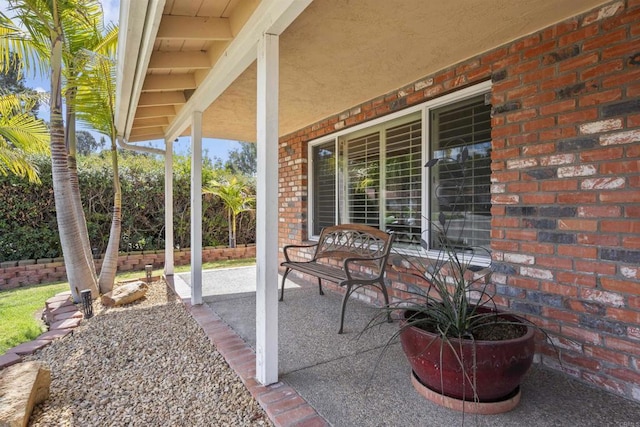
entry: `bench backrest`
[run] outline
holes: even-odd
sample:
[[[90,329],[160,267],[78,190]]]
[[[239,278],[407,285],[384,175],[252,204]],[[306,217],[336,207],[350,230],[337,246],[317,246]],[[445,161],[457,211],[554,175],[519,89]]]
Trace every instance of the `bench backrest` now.
[[[392,245],[394,235],[380,230],[373,227],[361,224],[342,224],[323,228],[320,235],[314,259],[318,259],[327,257],[336,258],[342,258],[357,257],[368,258],[383,257],[375,262],[377,267],[383,270]]]

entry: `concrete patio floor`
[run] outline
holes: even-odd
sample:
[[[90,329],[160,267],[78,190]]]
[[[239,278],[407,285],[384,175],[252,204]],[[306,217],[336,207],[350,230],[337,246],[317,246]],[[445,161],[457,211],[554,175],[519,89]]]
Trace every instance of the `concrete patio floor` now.
[[[277,418],[278,410],[265,409],[277,425],[390,426],[445,426],[462,424],[484,426],[640,426],[640,404],[595,389],[537,365],[533,367],[522,385],[522,401],[512,412],[496,415],[465,415],[439,406],[425,400],[413,389],[410,379],[410,368],[398,343],[391,344],[383,354],[382,348],[398,325],[387,324],[358,335],[376,313],[376,309],[353,299],[349,301],[345,319],[345,334],[337,335],[341,295],[327,291],[324,296],[318,295],[317,286],[297,285],[288,281],[284,302],[279,304],[279,369],[281,383],[294,389],[322,418]],[[247,344],[255,350],[255,267],[203,271],[203,299],[211,311],[198,311],[204,318],[197,321],[206,324],[206,316],[222,320]],[[183,298],[189,298],[189,273],[174,276],[175,288]],[[257,399],[265,406],[273,401]],[[250,379],[243,379],[245,383],[254,384]]]

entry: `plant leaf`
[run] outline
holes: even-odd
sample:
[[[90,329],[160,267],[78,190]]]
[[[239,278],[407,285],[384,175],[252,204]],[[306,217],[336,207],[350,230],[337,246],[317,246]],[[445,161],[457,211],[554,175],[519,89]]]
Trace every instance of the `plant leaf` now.
[[[440,212],[439,215],[438,220],[441,226],[444,227],[445,225],[446,220],[446,216],[445,216],[444,212]]]

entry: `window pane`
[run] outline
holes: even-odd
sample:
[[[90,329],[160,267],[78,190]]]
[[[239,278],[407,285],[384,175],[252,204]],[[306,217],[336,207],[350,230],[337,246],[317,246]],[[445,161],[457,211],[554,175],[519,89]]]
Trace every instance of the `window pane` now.
[[[387,129],[386,134],[385,196],[385,220],[387,229],[396,232],[396,242],[409,243],[419,243],[421,234],[421,180],[422,176],[421,157],[421,120],[417,120],[410,123]]]
[[[313,226],[312,235],[319,235],[323,227],[335,225],[336,213],[335,205],[336,201],[335,193],[336,189],[335,148],[334,141],[316,146],[312,148],[313,174],[314,178],[313,201]]]
[[[379,228],[380,217],[379,176],[380,148],[380,134],[376,132],[371,134],[348,140],[346,149],[347,155],[347,195],[348,222],[365,224]]]
[[[430,218],[436,222],[441,212],[445,214],[446,222],[445,230],[441,230],[432,223],[430,230],[432,248],[437,249],[442,247],[441,240],[446,238],[449,243],[463,251],[479,247],[489,249],[490,244],[491,202],[490,186],[491,164],[491,129],[490,106],[484,104],[484,96],[481,96],[435,110],[432,114],[433,123],[432,128],[431,157],[441,159],[430,171],[431,189]],[[466,146],[469,158],[461,164],[461,154]]]

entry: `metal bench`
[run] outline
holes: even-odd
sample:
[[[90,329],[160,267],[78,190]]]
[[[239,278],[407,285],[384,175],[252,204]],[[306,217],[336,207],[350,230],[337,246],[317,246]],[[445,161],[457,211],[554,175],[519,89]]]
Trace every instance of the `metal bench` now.
[[[294,270],[317,277],[320,295],[324,295],[322,288],[322,279],[337,283],[347,288],[342,302],[339,334],[343,333],[344,314],[347,301],[352,292],[361,287],[371,285],[381,290],[387,307],[389,303],[388,293],[384,281],[385,268],[394,238],[394,235],[369,226],[358,224],[343,224],[324,228],[319,237],[318,243],[309,245],[285,245],[284,250],[285,261],[280,265],[285,268],[282,281],[280,301],[283,301],[285,281],[290,271]],[[297,255],[296,259],[302,259],[304,253],[311,254],[311,258],[300,261],[294,261],[293,257]]]

